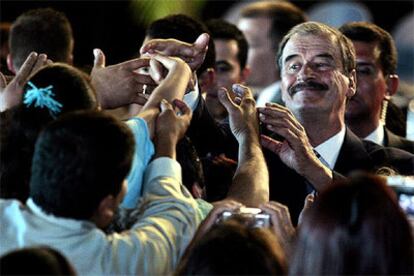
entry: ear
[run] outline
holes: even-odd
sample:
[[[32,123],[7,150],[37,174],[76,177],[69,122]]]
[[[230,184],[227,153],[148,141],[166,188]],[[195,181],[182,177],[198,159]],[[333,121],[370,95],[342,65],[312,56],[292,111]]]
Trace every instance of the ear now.
[[[203,72],[199,78],[199,84],[202,92],[207,90],[214,86],[215,80],[215,72],[213,68],[209,68],[204,72]]]
[[[91,220],[95,223],[97,227],[102,229],[103,228],[107,227],[111,222],[114,216],[114,212],[117,206],[116,201],[116,199],[111,195],[109,195],[104,198],[101,201]]]
[[[240,76],[240,82],[241,84],[245,84],[245,83],[251,72],[251,71],[250,67],[247,66],[241,71]]]
[[[386,95],[386,99],[389,99],[397,92],[399,84],[399,78],[397,74],[389,74],[386,80],[387,90]]]
[[[13,60],[10,54],[8,54],[7,57],[7,64],[8,70],[14,73],[15,74],[16,74],[16,70],[14,68],[13,64]]]
[[[350,98],[354,96],[356,92],[356,82],[357,80],[356,75],[356,71],[354,68],[349,75],[348,78],[349,81],[348,88],[346,96],[348,98]]]

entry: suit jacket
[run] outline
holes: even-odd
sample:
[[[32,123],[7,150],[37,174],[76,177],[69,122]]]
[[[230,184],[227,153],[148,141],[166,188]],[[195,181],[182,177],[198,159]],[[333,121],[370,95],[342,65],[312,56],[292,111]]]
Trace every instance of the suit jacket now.
[[[414,174],[414,155],[398,149],[392,148],[386,148],[371,142],[361,140],[347,128],[344,141],[339,153],[334,169],[334,174],[338,174],[346,176],[355,171],[375,172],[378,169],[385,166],[392,168],[401,174],[407,175]],[[307,180],[293,170],[289,168],[274,154],[267,151],[265,153],[268,164],[270,179],[270,199],[278,201],[288,206],[290,211],[293,223],[296,224],[299,215],[303,207],[304,201],[306,196],[309,192],[309,184]]]
[[[414,141],[411,141],[395,134],[385,127],[384,128],[384,146],[387,147],[392,147],[401,149],[411,153],[414,154]]]

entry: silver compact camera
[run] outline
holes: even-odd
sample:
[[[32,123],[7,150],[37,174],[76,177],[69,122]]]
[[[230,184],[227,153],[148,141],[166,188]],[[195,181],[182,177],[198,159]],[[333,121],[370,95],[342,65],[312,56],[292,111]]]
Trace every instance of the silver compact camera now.
[[[236,211],[224,211],[217,219],[216,223],[220,223],[225,221],[231,218],[234,218],[245,224],[249,227],[262,228],[270,227],[270,215],[265,213],[259,208],[247,208],[243,207]]]
[[[407,215],[414,217],[414,176],[408,176],[397,175],[393,176],[386,176],[387,184],[394,190],[397,195],[399,201],[400,207],[404,210]]]

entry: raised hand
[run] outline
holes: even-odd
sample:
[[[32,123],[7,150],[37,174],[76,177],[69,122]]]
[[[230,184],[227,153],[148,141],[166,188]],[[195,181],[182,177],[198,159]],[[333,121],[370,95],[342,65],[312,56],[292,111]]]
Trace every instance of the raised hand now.
[[[38,54],[35,52],[31,52],[22,65],[14,78],[7,84],[5,77],[0,72],[0,112],[10,108],[21,103],[22,99],[24,85],[26,84],[30,77],[43,67],[53,62],[51,60],[47,59],[47,55],[43,54]]]
[[[289,109],[280,105],[272,103],[267,103],[265,108],[258,108],[260,121],[270,130],[284,138],[284,141],[278,141],[264,135],[260,136],[262,145],[278,155],[285,164],[306,178],[318,190],[326,184],[330,183],[332,179],[332,172],[318,159],[308,138],[305,130],[301,124],[296,119]]]
[[[143,85],[154,86],[157,85],[149,75],[140,74],[136,71],[141,68],[149,66],[150,60],[149,58],[140,58],[134,59],[121,63],[105,67],[105,54],[99,49],[94,49],[94,66],[91,73],[92,84],[93,84],[97,92],[98,99],[102,107],[109,109],[124,106],[132,103],[136,103],[141,105],[145,103],[145,98],[139,96],[143,91]]]
[[[174,39],[153,39],[149,41],[141,47],[140,52],[142,55],[149,54],[160,53],[167,56],[173,56],[178,57],[184,60],[190,67],[192,71],[196,71],[200,67],[204,60],[205,56],[207,52],[209,40],[210,38],[208,34],[202,33],[196,40],[193,44],[188,43],[184,42]]]
[[[250,136],[253,138],[259,136],[259,127],[257,115],[255,107],[255,102],[251,91],[248,87],[238,84],[234,84],[232,88],[236,96],[235,100],[233,101],[225,88],[220,88],[218,92],[218,96],[221,103],[226,109],[229,115],[230,125],[233,134],[239,142],[246,137],[246,134],[253,134],[248,136]]]
[[[167,100],[162,100],[160,105],[161,109],[161,112],[157,118],[155,128],[156,157],[166,156],[174,159],[176,154],[175,149],[178,140],[182,138],[188,127],[190,123],[192,115],[192,110],[182,101],[177,99],[173,101],[174,106],[178,109],[180,115],[178,115],[176,111],[171,104],[166,101]]]

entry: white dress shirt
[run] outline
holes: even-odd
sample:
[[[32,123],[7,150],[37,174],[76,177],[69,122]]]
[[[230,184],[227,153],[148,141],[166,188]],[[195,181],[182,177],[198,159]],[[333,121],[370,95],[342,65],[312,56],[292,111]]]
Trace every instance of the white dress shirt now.
[[[371,141],[377,144],[382,145],[384,144],[384,126],[381,122],[378,127],[372,132],[367,136],[363,139],[366,140]]]
[[[344,128],[343,128],[336,134],[321,144],[314,148],[316,152],[320,154],[320,155],[327,164],[331,170],[332,169],[333,169],[335,165],[341,148],[344,141],[346,129]]]

